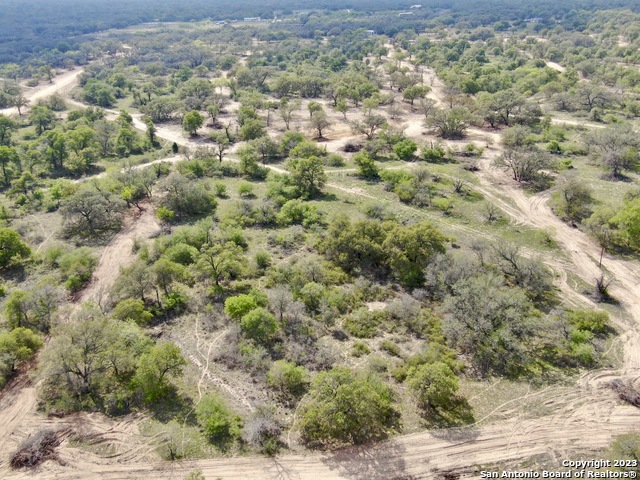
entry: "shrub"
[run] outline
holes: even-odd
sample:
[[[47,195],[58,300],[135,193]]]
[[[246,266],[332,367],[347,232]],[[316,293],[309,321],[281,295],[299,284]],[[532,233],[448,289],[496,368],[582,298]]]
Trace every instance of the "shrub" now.
[[[164,251],[163,255],[164,257],[173,262],[183,265],[189,265],[195,262],[199,254],[198,250],[194,247],[185,243],[177,243]]]
[[[417,150],[417,146],[415,142],[409,139],[406,139],[401,141],[394,145],[393,150],[399,159],[406,161],[412,160],[414,155]]]
[[[365,343],[357,341],[356,343],[355,341],[352,351],[352,355],[357,358],[362,357],[360,356],[368,355],[371,351],[367,345]]]
[[[247,294],[240,294],[242,295],[233,296],[226,299],[225,304],[225,312],[232,318],[238,320],[248,313],[252,310],[257,308],[258,305],[254,296]]]
[[[220,446],[225,446],[229,443],[240,437],[242,428],[242,422],[240,417],[230,410],[220,397],[213,395],[206,395],[200,402],[196,408],[196,416],[198,423],[210,440]]]
[[[594,334],[605,334],[608,328],[609,316],[605,311],[583,310],[575,310],[568,313],[568,318],[571,324],[580,330],[588,331]]]
[[[439,144],[430,148],[424,148],[422,151],[422,157],[425,161],[433,163],[439,163],[443,161],[446,155],[445,151]]]
[[[267,375],[267,380],[269,385],[280,392],[284,396],[289,399],[299,398],[305,394],[308,388],[309,382],[309,372],[302,366],[297,366],[293,363],[282,360],[277,360],[271,367]]]
[[[158,219],[162,221],[167,223],[171,223],[175,218],[175,212],[167,207],[165,206],[160,206],[156,211],[156,215]]]
[[[92,254],[90,249],[86,247],[82,247],[59,257],[58,262],[63,279],[66,279],[65,284],[66,288],[72,292],[75,292],[82,288],[85,283],[90,279],[93,270],[97,264],[97,258]]]
[[[0,228],[0,269],[8,267],[14,264],[20,260],[29,257],[31,253],[30,248],[22,241],[22,237],[14,230],[7,228]]]
[[[220,182],[216,182],[214,185],[214,191],[216,196],[220,198],[226,198],[227,196],[227,190],[226,185]]]
[[[348,316],[343,325],[344,329],[350,334],[358,338],[372,338],[377,334],[379,325],[381,322],[381,318],[385,316],[384,312],[370,312],[365,309],[361,309]]]
[[[332,153],[327,156],[326,160],[326,164],[329,166],[334,167],[341,167],[345,165],[345,161],[343,157],[341,155],[334,153]]]
[[[140,299],[125,299],[117,304],[113,312],[114,317],[123,321],[128,320],[132,320],[140,325],[145,325],[153,320],[153,314],[145,309],[145,305]]]
[[[253,195],[253,186],[250,182],[242,181],[238,187],[238,192],[240,196],[245,197],[249,197]]]
[[[362,444],[384,438],[389,432],[397,428],[399,415],[394,406],[394,395],[390,388],[375,376],[355,373],[346,368],[335,368],[330,371],[318,374],[314,380],[310,392],[310,400],[302,406],[300,413],[300,427],[303,439],[308,442],[332,443],[339,442]]]
[[[397,344],[391,341],[385,339],[381,342],[380,347],[381,349],[385,351],[389,354],[393,356],[400,357],[400,349]]]
[[[272,341],[276,334],[278,329],[278,325],[274,315],[262,307],[258,307],[243,315],[240,322],[243,333],[249,338],[259,343],[266,344]]]
[[[412,367],[408,373],[408,383],[410,387],[415,393],[420,404],[424,409],[433,410],[445,409],[452,406],[452,402],[456,399],[459,386],[457,377],[447,364],[441,362],[437,362],[432,364],[425,364],[418,367]]]

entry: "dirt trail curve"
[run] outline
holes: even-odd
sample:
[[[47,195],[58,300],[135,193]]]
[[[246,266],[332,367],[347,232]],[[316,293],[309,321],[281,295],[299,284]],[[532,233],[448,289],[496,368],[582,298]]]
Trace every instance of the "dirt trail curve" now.
[[[544,403],[553,414],[528,420],[517,416],[516,405],[503,405],[500,414],[506,421],[485,427],[478,425],[467,429],[424,432],[400,437],[368,447],[343,449],[335,452],[285,456],[274,458],[257,457],[225,458],[175,463],[144,461],[140,458],[125,456],[119,460],[110,459],[63,445],[60,450],[66,467],[48,461],[36,471],[9,471],[6,464],[7,447],[14,442],[14,430],[20,430],[20,435],[35,428],[25,417],[35,417],[35,389],[27,385],[13,389],[0,400],[0,447],[5,454],[0,459],[0,477],[20,479],[140,479],[182,479],[191,469],[202,469],[206,478],[243,479],[367,479],[434,478],[439,471],[452,469],[468,474],[474,466],[502,462],[511,463],[545,453],[564,458],[572,451],[586,452],[606,446],[613,436],[640,429],[640,410],[619,403],[610,391],[602,390],[601,383],[621,372],[602,371],[588,373],[574,387],[556,390],[559,394]],[[586,280],[594,278],[599,272],[597,265],[598,248],[589,238],[559,221],[548,208],[545,195],[528,198],[502,174],[491,170],[488,157],[480,174],[480,189],[517,221],[553,231],[553,236],[567,252],[573,265],[567,267]],[[633,321],[620,323],[625,353],[624,375],[637,374],[640,364],[638,360],[640,313],[640,287],[637,264],[607,256],[605,266],[616,280],[610,291],[620,300]],[[135,259],[131,251],[133,237],[152,234],[158,226],[150,212],[144,212],[137,221],[129,223],[106,249],[95,275],[95,282],[83,293],[82,300],[97,299],[101,287],[112,285],[119,268]],[[186,139],[161,129],[157,136],[185,145]],[[441,91],[437,80],[432,95],[438,97]],[[335,182],[332,187],[347,191],[351,190]],[[502,197],[511,198],[516,205],[503,201]]]
[[[640,427],[640,411],[631,407],[617,405],[612,407],[606,422],[599,422],[595,416],[592,422],[582,417],[561,422],[554,417],[525,421],[512,420],[480,430],[454,430],[414,434],[366,447],[353,447],[334,452],[303,455],[287,455],[275,458],[249,457],[190,461],[171,464],[167,463],[110,464],[87,453],[65,450],[62,459],[69,464],[64,468],[50,461],[33,476],[33,472],[18,472],[7,478],[24,479],[110,480],[139,479],[153,480],[182,479],[193,469],[201,469],[207,479],[287,479],[306,480],[329,479],[418,479],[435,478],[439,472],[450,470],[470,474],[475,466],[503,462],[509,464],[541,454],[572,451],[578,442],[583,453],[599,448],[618,432]]]
[[[53,78],[51,83],[42,84],[36,87],[25,87],[24,96],[33,104],[38,100],[52,95],[55,93],[59,93],[63,94],[68,92],[76,85],[78,76],[85,70],[80,68],[65,72]],[[18,114],[17,108],[0,109],[0,113],[7,115]],[[23,114],[28,111],[28,107],[22,109]]]

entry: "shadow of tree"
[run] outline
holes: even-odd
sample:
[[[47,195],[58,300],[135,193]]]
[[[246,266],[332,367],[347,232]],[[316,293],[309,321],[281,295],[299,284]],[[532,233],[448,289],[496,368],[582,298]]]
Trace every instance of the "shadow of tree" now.
[[[337,471],[340,475],[350,479],[375,480],[412,480],[412,476],[407,474],[404,458],[407,449],[399,443],[394,441],[386,441],[374,445],[346,447],[333,452],[324,457],[323,461],[331,469]]]
[[[423,418],[425,421],[425,426],[431,428],[439,428],[441,429],[469,425],[475,422],[472,408],[465,398],[459,397],[451,401],[450,408],[443,410],[442,409],[423,411]]]
[[[272,464],[269,467],[265,468],[265,478],[272,480],[296,480],[300,478],[299,474],[294,471],[286,466],[275,457],[271,457]]]

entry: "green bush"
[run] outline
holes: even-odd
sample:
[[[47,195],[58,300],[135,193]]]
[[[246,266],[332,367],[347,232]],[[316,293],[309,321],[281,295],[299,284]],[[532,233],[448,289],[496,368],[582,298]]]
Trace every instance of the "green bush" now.
[[[378,329],[382,319],[387,315],[383,312],[370,312],[364,308],[351,313],[344,322],[343,327],[348,333],[358,338],[372,338],[378,333]]]
[[[385,339],[381,342],[380,347],[383,350],[392,356],[401,357],[401,354],[400,349],[397,344],[391,341]]]
[[[425,161],[433,163],[440,163],[444,160],[446,156],[446,152],[439,144],[430,148],[424,148],[422,151],[422,157]]]
[[[355,373],[346,368],[340,367],[318,374],[314,380],[309,393],[309,400],[300,409],[299,417],[302,436],[305,441],[328,444],[336,442],[358,444],[364,444],[384,438],[392,431],[398,428],[399,414],[394,406],[395,398],[392,390],[377,377],[360,373]]]
[[[335,167],[341,167],[345,165],[345,161],[343,157],[341,155],[334,153],[332,153],[327,156],[326,163],[328,166]]]
[[[82,247],[73,251],[60,256],[57,262],[62,276],[65,281],[65,286],[70,292],[75,292],[82,288],[87,281],[91,278],[92,272],[97,264],[97,259],[92,253],[90,249],[86,247]]]
[[[214,191],[216,196],[220,198],[226,198],[227,196],[227,189],[226,185],[220,182],[216,182],[214,185]]]
[[[439,362],[431,364],[426,364],[409,369],[407,376],[407,381],[411,389],[417,397],[419,404],[425,409],[429,411],[435,411],[452,407],[457,395],[459,388],[458,379],[455,374],[446,363]]]
[[[294,199],[286,202],[276,216],[276,220],[280,225],[287,226],[296,224],[308,227],[315,224],[321,223],[323,219],[322,212],[318,211],[317,207],[299,199]]]
[[[250,311],[242,316],[240,323],[243,333],[249,338],[261,344],[268,344],[275,338],[278,328],[278,324],[274,315],[262,307],[258,307]]]
[[[251,197],[253,194],[253,185],[248,182],[244,181],[239,184],[238,188],[238,192],[241,197]]]
[[[161,206],[157,208],[156,213],[157,218],[162,221],[167,223],[171,223],[175,218],[175,212],[167,207],[165,206]]]
[[[222,399],[215,395],[210,394],[202,398],[196,409],[196,417],[199,425],[211,441],[221,446],[225,446],[239,438],[242,432],[242,419],[232,411],[225,403]]]
[[[257,308],[258,304],[254,296],[247,294],[240,294],[242,295],[233,296],[226,299],[225,304],[225,313],[234,319],[238,320],[248,313],[252,310]]]
[[[199,254],[198,250],[194,247],[185,243],[177,243],[164,250],[163,257],[173,262],[183,265],[189,265],[195,263]]]
[[[608,328],[609,320],[609,316],[605,311],[583,310],[576,310],[568,312],[568,318],[571,324],[574,325],[577,329],[591,332],[597,335],[606,333]]]
[[[145,309],[145,305],[140,299],[125,299],[117,304],[114,309],[113,312],[114,317],[123,321],[128,320],[132,320],[141,326],[151,322],[153,319],[153,314]]]
[[[359,358],[365,355],[368,355],[371,351],[367,345],[365,343],[357,341],[356,343],[355,341],[352,351],[352,356]]]
[[[284,396],[291,399],[299,398],[305,394],[309,385],[309,372],[302,366],[297,366],[293,363],[283,360],[279,360],[273,363],[267,375],[267,381],[270,386],[278,391]]]
[[[30,257],[31,252],[30,248],[22,241],[22,237],[14,230],[7,228],[0,228],[0,269],[6,268],[13,265],[22,259]]]

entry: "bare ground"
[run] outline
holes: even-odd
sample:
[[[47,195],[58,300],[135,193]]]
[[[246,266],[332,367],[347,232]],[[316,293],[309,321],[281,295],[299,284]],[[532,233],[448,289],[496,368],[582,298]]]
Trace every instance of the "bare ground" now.
[[[106,299],[120,273],[121,269],[130,265],[135,261],[136,257],[133,247],[136,239],[145,240],[160,232],[161,228],[155,217],[153,208],[149,205],[145,205],[143,210],[127,216],[123,227],[104,250],[90,282],[78,298],[78,304],[89,301],[99,303]]]
[[[24,87],[24,96],[30,100],[31,104],[35,103],[37,100],[42,99],[57,93],[63,94],[68,92],[76,85],[78,76],[85,70],[80,68],[65,72],[53,78],[51,83],[42,84],[35,87]],[[0,110],[0,113],[7,115],[18,114],[18,110],[14,107]],[[22,110],[23,115],[30,109],[25,106]]]

